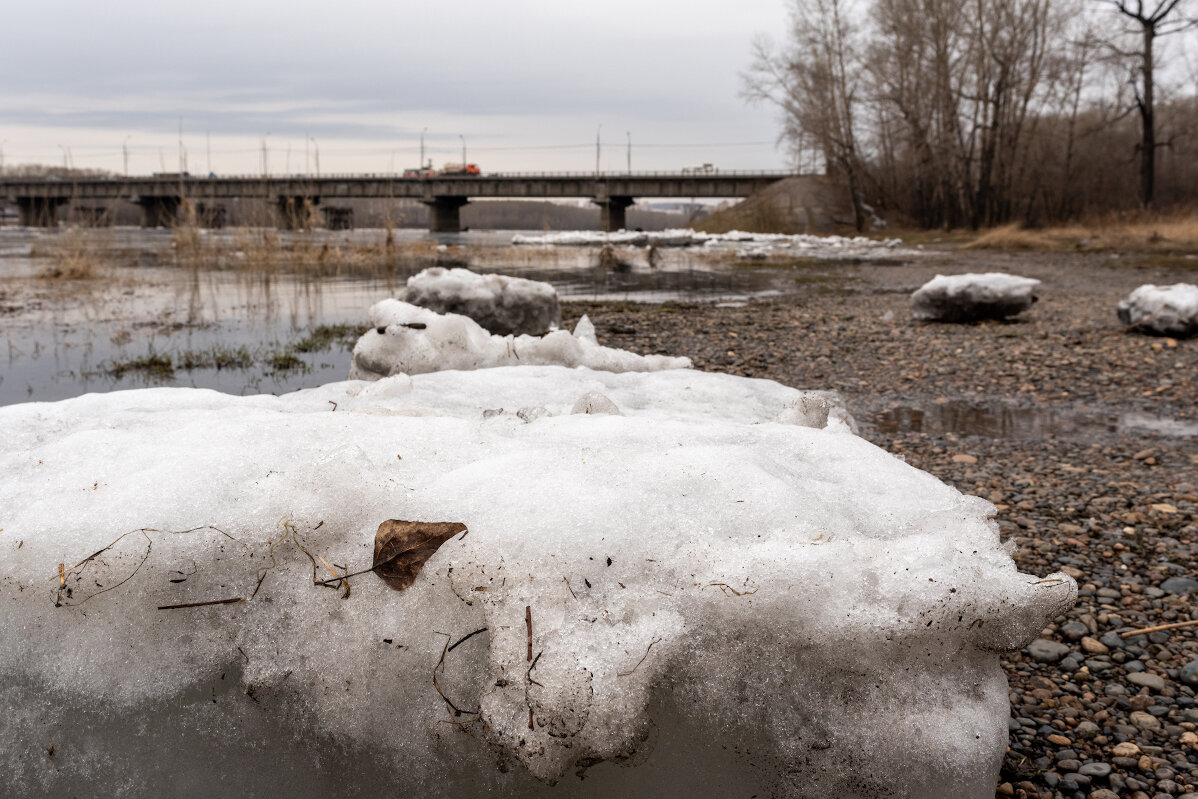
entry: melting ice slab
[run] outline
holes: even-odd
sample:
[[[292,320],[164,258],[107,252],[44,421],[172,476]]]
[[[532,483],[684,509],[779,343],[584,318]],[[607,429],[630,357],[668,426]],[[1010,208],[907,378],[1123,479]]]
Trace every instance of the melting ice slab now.
[[[1168,286],[1146,284],[1139,287],[1117,305],[1117,313],[1122,325],[1135,325],[1149,332],[1160,335],[1189,336],[1198,333],[1198,284],[1175,284]]]
[[[938,275],[911,295],[912,314],[917,319],[950,322],[965,322],[986,319],[1002,319],[1017,315],[1028,309],[1036,300],[1036,290],[1040,284],[1040,280],[1002,273],[972,273],[949,276]]]
[[[491,333],[501,335],[540,335],[557,328],[562,320],[556,290],[549,283],[495,274],[481,275],[462,268],[431,267],[409,278],[398,299],[440,313],[452,313],[467,316]]]
[[[493,335],[469,317],[453,313],[439,313],[390,298],[375,304],[370,310],[372,329],[366,332],[355,345],[349,378],[354,379],[373,379],[398,374],[417,374],[445,370],[474,370],[501,366],[544,365],[581,366],[615,372],[690,368],[690,358],[639,354],[598,344],[593,324],[584,316],[578,323],[574,332],[556,330],[542,337],[526,335]]]
[[[1077,586],[1065,575],[1021,575],[998,536],[989,503],[962,494],[853,435],[833,399],[754,380],[684,370],[621,374],[557,367],[515,367],[341,383],[281,397],[235,397],[195,389],[151,389],[0,408],[0,603],[0,757],[11,792],[23,796],[654,796],[737,795],[925,799],[991,796],[1007,735],[1007,687],[997,653],[1019,647],[1074,601]],[[333,576],[370,569],[376,530],[387,519],[461,524],[402,592],[369,571],[340,582]],[[583,396],[605,397],[620,413],[570,413]]]

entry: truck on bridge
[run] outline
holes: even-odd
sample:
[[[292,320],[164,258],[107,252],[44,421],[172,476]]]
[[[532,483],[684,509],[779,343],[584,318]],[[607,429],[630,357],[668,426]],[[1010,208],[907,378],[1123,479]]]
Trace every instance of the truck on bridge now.
[[[453,176],[468,175],[477,176],[481,174],[479,167],[476,163],[452,163],[446,163],[440,174],[444,176]]]

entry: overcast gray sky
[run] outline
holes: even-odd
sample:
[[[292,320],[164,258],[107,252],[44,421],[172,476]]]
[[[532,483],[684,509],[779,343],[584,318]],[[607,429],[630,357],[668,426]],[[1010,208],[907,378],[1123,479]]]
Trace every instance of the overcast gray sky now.
[[[267,142],[269,171],[314,171],[317,149],[322,172],[388,171],[417,165],[421,131],[434,163],[460,159],[464,136],[468,157],[486,171],[593,170],[600,124],[602,169],[624,170],[630,133],[633,169],[674,169],[709,162],[723,169],[783,168],[786,154],[775,145],[778,127],[773,109],[749,106],[739,98],[739,73],[748,67],[751,37],[760,32],[782,38],[786,17],[784,0],[552,0],[425,2],[369,0],[202,0],[198,2],[123,0],[37,0],[5,4],[0,23],[0,135],[6,163],[62,163],[68,153],[75,166],[123,170],[123,145],[128,147],[130,173],[178,169],[180,117],[189,171],[208,172],[224,173],[262,171],[262,141]]]

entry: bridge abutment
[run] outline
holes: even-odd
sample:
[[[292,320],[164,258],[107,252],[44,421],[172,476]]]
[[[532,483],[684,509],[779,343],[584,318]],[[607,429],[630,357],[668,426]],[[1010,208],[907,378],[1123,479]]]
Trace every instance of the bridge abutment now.
[[[174,227],[178,221],[178,212],[181,205],[181,199],[176,196],[141,196],[133,201],[141,207],[141,228]]]
[[[28,227],[41,227],[52,228],[57,226],[57,208],[66,203],[68,199],[51,197],[17,197],[16,202],[19,212],[19,224]]]
[[[469,202],[468,198],[457,196],[442,196],[420,201],[430,208],[429,231],[435,233],[456,233],[461,231],[460,209]]]
[[[626,209],[635,202],[631,196],[609,196],[594,199],[593,202],[599,205],[601,209],[600,229],[605,232],[613,232],[626,228]]]

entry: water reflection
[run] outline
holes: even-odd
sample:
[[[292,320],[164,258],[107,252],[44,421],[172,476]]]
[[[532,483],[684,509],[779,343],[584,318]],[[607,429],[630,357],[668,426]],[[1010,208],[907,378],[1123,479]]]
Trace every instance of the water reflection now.
[[[1198,423],[1131,413],[1104,414],[1100,412],[1068,407],[1030,407],[993,403],[980,403],[962,400],[951,400],[946,402],[891,407],[876,414],[869,420],[869,425],[880,432],[889,434],[918,433],[937,435],[947,434],[1028,440],[1050,438],[1088,441],[1106,435],[1131,432],[1153,434],[1168,437],[1198,437]]]

